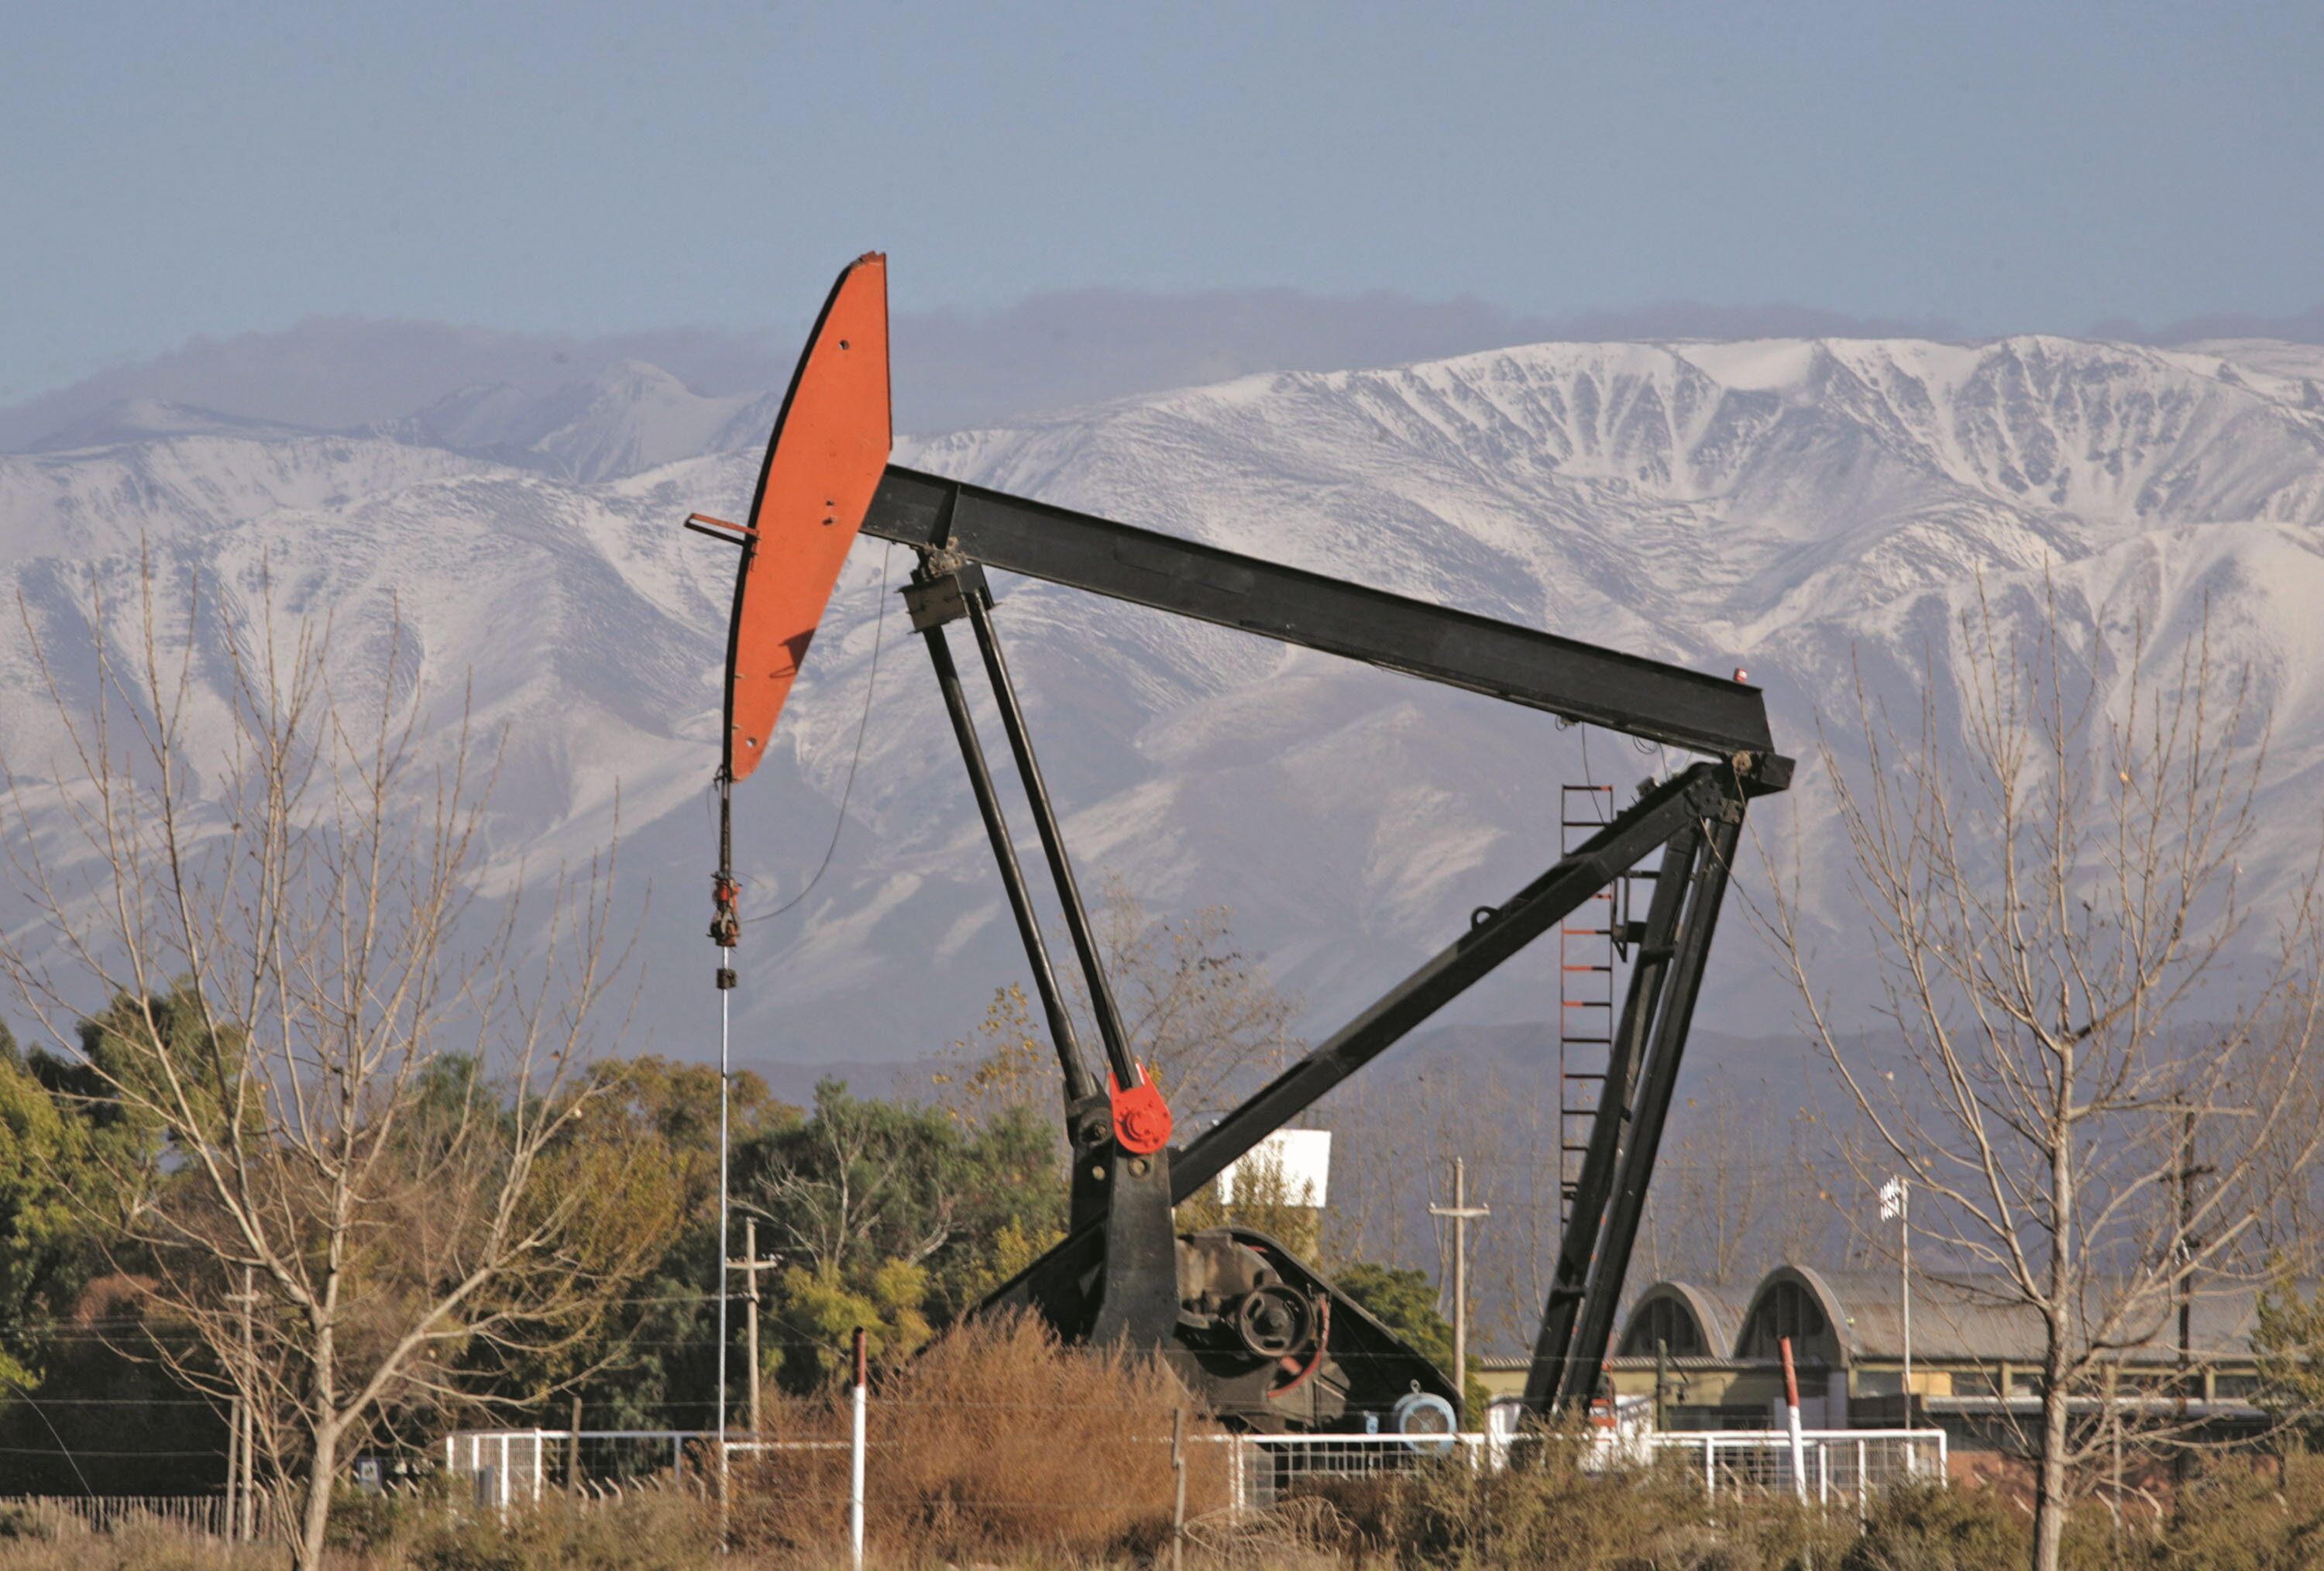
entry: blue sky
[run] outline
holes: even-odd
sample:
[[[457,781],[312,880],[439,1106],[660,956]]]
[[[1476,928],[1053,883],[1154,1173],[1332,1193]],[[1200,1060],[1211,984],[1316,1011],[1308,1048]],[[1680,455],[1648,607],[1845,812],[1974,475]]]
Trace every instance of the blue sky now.
[[[1170,291],[1285,285],[1327,296],[1376,289],[1552,315],[1673,300],[1795,303],[1868,315],[1948,318],[1973,333],[2304,310],[2324,299],[2324,7],[2307,5],[446,5],[442,4],[14,7],[0,70],[0,404],[186,341],[344,313],[589,334],[687,323],[756,328],[799,320],[848,255],[890,251],[899,310],[997,309],[1041,289],[1102,286]]]

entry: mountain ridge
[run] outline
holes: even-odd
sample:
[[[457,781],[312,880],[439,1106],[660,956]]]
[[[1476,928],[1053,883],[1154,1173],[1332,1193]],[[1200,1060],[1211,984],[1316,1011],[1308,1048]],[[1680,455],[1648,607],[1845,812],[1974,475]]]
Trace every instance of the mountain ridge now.
[[[1902,704],[1934,653],[1940,684],[1958,679],[1948,620],[1982,594],[2022,625],[2049,595],[2124,645],[2142,617],[2163,656],[2197,634],[2207,605],[2222,652],[2250,661],[2277,717],[2265,881],[2278,895],[2314,839],[2311,778],[2324,762],[2312,597],[2324,588],[2324,398],[2296,346],[2212,354],[2029,336],[1978,346],[1867,339],[1523,346],[1372,371],[1267,373],[899,443],[899,461],[1720,674],[1743,665],[1766,688],[1780,744],[1804,759],[1800,790],[1755,818],[1776,866],[1799,848],[1804,911],[1837,972],[1857,968],[1815,752],[1820,733],[1843,747],[1855,682]],[[439,688],[473,678],[476,719],[508,731],[507,792],[490,821],[491,890],[604,846],[619,825],[632,887],[651,887],[638,1048],[702,1053],[710,962],[691,905],[709,860],[706,805],[732,559],[676,529],[685,513],[744,508],[771,409],[748,399],[672,402],[669,379],[622,367],[556,411],[478,398],[429,433],[179,433],[0,460],[0,568],[47,637],[78,635],[69,587],[79,570],[120,586],[142,539],[178,574],[207,575],[246,596],[263,572],[370,647],[400,605]],[[1678,758],[1328,658],[1004,578],[1000,617],[1086,882],[1115,874],[1162,910],[1230,903],[1240,938],[1307,1003],[1304,1028],[1322,1033],[1557,855],[1557,781],[1628,785]],[[772,757],[736,804],[749,923],[736,1020],[755,1054],[806,1060],[910,1059],[973,1027],[991,990],[1022,972],[939,709],[890,594],[908,564],[868,541],[852,558]],[[1704,1009],[1706,1029],[1762,1038],[1790,1007],[1739,910],[1723,935]],[[1536,956],[1479,990],[1445,1024],[1542,1020],[1555,974]],[[0,629],[0,667],[21,678],[0,713],[0,746],[17,758],[54,742],[28,705],[23,632]],[[843,793],[850,805],[825,883],[780,919],[831,836]],[[2119,693],[2122,656],[2075,641],[2107,693]]]

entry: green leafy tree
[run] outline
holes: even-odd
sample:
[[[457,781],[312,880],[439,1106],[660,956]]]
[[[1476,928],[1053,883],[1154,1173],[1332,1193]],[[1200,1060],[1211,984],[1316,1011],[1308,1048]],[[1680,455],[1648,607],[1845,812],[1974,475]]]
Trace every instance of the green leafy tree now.
[[[1333,1279],[1334,1285],[1440,1369],[1450,1372],[1452,1363],[1452,1328],[1449,1319],[1436,1308],[1437,1289],[1425,1271],[1360,1261],[1342,1269]],[[1471,1353],[1462,1382],[1466,1421],[1475,1425],[1490,1398],[1480,1379],[1481,1361]]]
[[[556,1196],[567,1183],[591,1184],[591,1164],[621,1155],[628,1171],[657,1174],[653,1193],[634,1195],[629,1225],[657,1227],[659,1243],[650,1265],[566,1354],[588,1427],[618,1428],[707,1428],[712,1418],[716,1338],[718,1074],[715,1067],[650,1055],[592,1065],[594,1101],[584,1127],[597,1151],[544,1173],[545,1193]],[[729,1086],[730,1115],[738,1151],[745,1154],[774,1134],[798,1126],[803,1111],[773,1096],[759,1075],[740,1070]]]
[[[222,1416],[171,1375],[153,1347],[183,1340],[183,1328],[150,1314],[144,1260],[122,1236],[129,1209],[169,1183],[161,1161],[165,1132],[158,1120],[135,1118],[106,1095],[93,1060],[121,1067],[124,1058],[109,1022],[133,1005],[118,1002],[78,1029],[78,1058],[19,1048],[12,1033],[0,1025],[0,1493],[124,1492],[212,1489],[223,1436]],[[185,1035],[189,1017],[166,996],[154,1006]]]
[[[1051,1238],[1062,1230],[1065,1199],[1051,1131],[1025,1107],[1004,1107],[973,1123],[941,1109],[855,1096],[836,1080],[817,1086],[814,1109],[803,1123],[768,1133],[742,1155],[742,1201],[771,1225],[761,1233],[785,1258],[777,1317],[785,1354],[778,1358],[788,1383],[811,1385],[830,1372],[852,1327],[859,1323],[880,1338],[885,1354],[906,1354],[962,1312],[995,1280],[1002,1254],[1029,1253],[1028,1240]]]
[[[39,1052],[30,1064],[5,1027],[0,1025],[0,1382],[20,1393],[37,1386],[55,1330],[90,1281],[105,1271],[103,1250],[89,1197],[101,1193],[106,1167],[92,1160],[91,1146],[100,1134],[76,1106],[57,1097],[39,1071],[62,1067]]]
[[[1181,1233],[1229,1224],[1250,1228],[1278,1241],[1295,1256],[1313,1261],[1320,1252],[1322,1210],[1314,1202],[1312,1184],[1295,1185],[1274,1150],[1263,1143],[1231,1169],[1232,1199],[1227,1198],[1229,1174],[1189,1197],[1175,1208],[1175,1221]]]
[[[2288,1272],[2280,1272],[2258,1295],[2251,1342],[2260,1379],[2260,1403],[2280,1414],[2312,1444],[2324,1438],[2324,1287],[2305,1295]]]

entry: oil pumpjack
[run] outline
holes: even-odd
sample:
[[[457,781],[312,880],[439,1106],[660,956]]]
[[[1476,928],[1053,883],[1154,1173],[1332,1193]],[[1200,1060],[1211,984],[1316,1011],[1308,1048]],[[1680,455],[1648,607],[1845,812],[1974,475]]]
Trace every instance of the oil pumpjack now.
[[[860,533],[909,547],[918,559],[903,598],[927,648],[1059,1059],[1072,1166],[1068,1234],[977,1309],[1036,1312],[1067,1342],[1122,1343],[1160,1354],[1222,1419],[1255,1430],[1435,1432],[1455,1421],[1462,1395],[1454,1381],[1272,1238],[1238,1226],[1177,1234],[1172,1208],[1597,893],[1628,876],[1649,882],[1644,913],[1618,932],[1630,971],[1525,1392],[1537,1412],[1585,1402],[1594,1396],[1748,802],[1789,787],[1793,762],[1775,751],[1759,689],[1702,673],[891,465],[885,257],[872,253],[841,273],[804,351],[774,429],[745,525],[692,514],[687,525],[740,546],[728,653],[713,938],[728,961],[741,933],[729,828],[732,790],[759,764],[853,542]],[[1499,904],[1476,910],[1467,929],[1305,1057],[1183,1146],[1161,1089],[1136,1058],[1113,998],[995,624],[989,568],[1349,658],[1676,749],[1695,761],[1654,780],[1582,844]],[[1084,1058],[952,652],[948,629],[967,624],[1028,802],[1107,1066],[1102,1089]]]

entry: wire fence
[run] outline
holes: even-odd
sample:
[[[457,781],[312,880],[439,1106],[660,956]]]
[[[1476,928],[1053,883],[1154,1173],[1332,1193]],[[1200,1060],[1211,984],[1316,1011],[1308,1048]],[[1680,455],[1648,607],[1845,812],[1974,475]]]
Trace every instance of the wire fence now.
[[[1948,1479],[1949,1446],[1944,1430],[1805,1430],[1795,1473],[1792,1441],[1784,1431],[1650,1432],[1607,1430],[1594,1448],[1593,1465],[1675,1465],[1712,1496],[1769,1492],[1803,1493],[1822,1504],[1868,1504],[1870,1494],[1901,1482],[1943,1483]],[[716,1435],[700,1430],[510,1430],[460,1432],[445,1439],[445,1466],[473,1483],[478,1503],[504,1509],[567,1489],[655,1479],[685,1483],[719,1453]],[[1425,1435],[1197,1435],[1187,1442],[1223,1448],[1231,1501],[1236,1511],[1270,1510],[1306,1479],[1365,1477],[1409,1473],[1426,1464],[1457,1457],[1473,1469],[1500,1469],[1530,1438],[1495,1432]],[[846,1441],[729,1439],[723,1446],[729,1461],[754,1458],[779,1466],[786,1455],[846,1449]]]
[[[1677,1465],[1700,1481],[1711,1496],[1788,1492],[1824,1505],[1849,1504],[1862,1512],[1874,1492],[1904,1483],[1946,1483],[1949,1476],[1948,1437],[1942,1429],[1804,1431],[1796,1458],[1790,1437],[1782,1431],[1738,1431],[1652,1433],[1610,1441],[1615,1447],[1642,1446],[1645,1456]]]
[[[11,1536],[53,1538],[76,1526],[93,1532],[109,1533],[138,1521],[154,1521],[189,1534],[222,1539],[233,1536],[228,1498],[219,1495],[0,1496],[0,1518]],[[253,1500],[256,1539],[270,1539],[276,1529],[272,1501],[263,1495]]]
[[[1426,1436],[1369,1435],[1227,1435],[1197,1437],[1198,1442],[1225,1447],[1231,1513],[1237,1519],[1277,1507],[1306,1481],[1386,1476],[1412,1473],[1425,1465],[1457,1457],[1474,1469],[1497,1469],[1506,1465],[1516,1439],[1499,1435],[1448,1433]]]
[[[1877,1492],[1902,1483],[1946,1483],[1950,1451],[1941,1429],[1804,1431],[1796,1452],[1784,1431],[1655,1432],[1609,1429],[1601,1433],[1584,1465],[1611,1471],[1626,1466],[1667,1466],[1695,1481],[1713,1498],[1794,1493],[1829,1510],[1867,1511]],[[715,1433],[688,1430],[562,1430],[539,1428],[461,1431],[446,1437],[439,1457],[459,1487],[445,1504],[506,1514],[551,1499],[613,1500],[637,1489],[713,1489],[720,1480],[721,1444]],[[1445,1464],[1485,1472],[1507,1466],[1538,1438],[1522,1435],[1462,1433],[1424,1435],[1186,1435],[1185,1446],[1207,1447],[1223,1465],[1229,1525],[1240,1525],[1296,1498],[1305,1482],[1399,1475]],[[52,1536],[70,1527],[106,1533],[142,1520],[220,1539],[232,1536],[228,1503],[223,1495],[0,1497],[0,1518],[19,1532]],[[782,1488],[787,1473],[850,1448],[847,1441],[728,1439],[722,1449],[730,1465],[753,1464],[751,1486]],[[256,1499],[255,1538],[269,1542],[279,1531],[272,1499],[262,1492]],[[878,1495],[881,1442],[868,1445],[869,1492]]]
[[[1791,1437],[1780,1431],[1692,1432],[1602,1431],[1586,1464],[1607,1471],[1620,1465],[1673,1465],[1702,1483],[1710,1496],[1775,1493],[1803,1495],[1825,1507],[1868,1508],[1872,1494],[1899,1483],[1947,1483],[1949,1453],[1943,1430],[1803,1431],[1795,1474]],[[1229,1447],[1230,1495],[1238,1512],[1269,1510],[1293,1494],[1304,1480],[1405,1474],[1430,1462],[1458,1458],[1472,1469],[1499,1470],[1535,1439],[1491,1432],[1429,1437],[1349,1435],[1213,1436],[1204,1440]]]
[[[699,1469],[718,1441],[715,1432],[675,1429],[613,1429],[587,1430],[532,1428],[457,1431],[445,1437],[442,1456],[446,1470],[466,1483],[478,1505],[506,1511],[511,1506],[537,1502],[552,1494],[574,1492],[595,1499],[617,1493],[626,1485],[658,1481],[684,1483]],[[729,1441],[730,1454],[739,1446]]]

